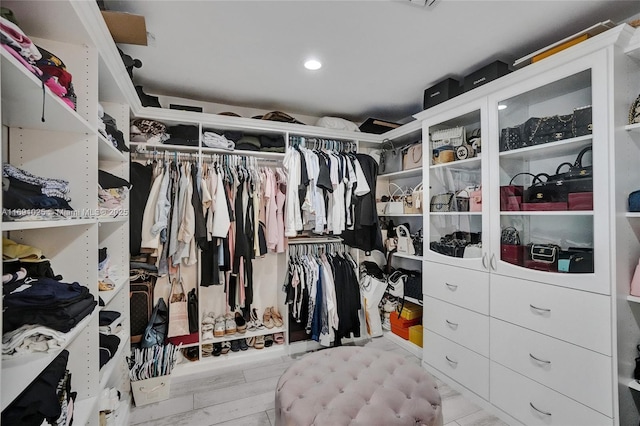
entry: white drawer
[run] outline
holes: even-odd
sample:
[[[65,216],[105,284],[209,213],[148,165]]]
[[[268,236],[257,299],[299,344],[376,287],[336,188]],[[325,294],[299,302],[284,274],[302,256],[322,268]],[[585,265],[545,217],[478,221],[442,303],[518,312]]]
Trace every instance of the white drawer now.
[[[488,315],[489,311],[489,274],[485,272],[481,272],[468,269],[450,266],[432,262],[425,262],[423,273],[423,293],[430,296],[483,314]]]
[[[489,357],[489,317],[430,297],[424,297],[423,322],[424,327],[472,350],[479,353],[484,356]]]
[[[491,360],[501,364],[586,405],[608,416],[613,416],[612,385],[612,359],[607,356],[496,319],[491,318]]]
[[[613,419],[587,407],[563,395],[529,379],[492,361],[491,364],[491,393],[490,402],[516,419],[527,425],[570,426],[605,426],[613,424]],[[587,370],[584,375],[589,375]]]
[[[485,399],[489,398],[489,359],[478,354],[432,332],[425,330],[423,344],[423,361],[450,377],[454,380]]]
[[[522,326],[526,328],[588,348],[609,356],[612,354],[611,341],[611,313],[610,298],[607,296],[502,276],[492,275],[490,296],[491,300],[491,316]]]

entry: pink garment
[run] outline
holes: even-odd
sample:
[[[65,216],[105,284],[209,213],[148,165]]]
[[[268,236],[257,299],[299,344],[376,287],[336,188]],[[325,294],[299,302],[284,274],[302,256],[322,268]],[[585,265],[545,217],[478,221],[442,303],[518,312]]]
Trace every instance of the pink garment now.
[[[66,88],[59,83],[57,81],[55,78],[48,78],[50,79],[46,80],[45,84],[51,91],[53,93],[58,96],[62,98],[63,97],[67,94],[67,92]]]
[[[9,39],[9,43],[13,43],[17,48],[21,49],[21,54],[27,59],[34,62],[42,57],[40,52],[30,39],[22,30],[21,28],[5,18],[0,18],[0,31]]]
[[[267,170],[264,195],[266,206],[266,220],[265,224],[266,230],[267,246],[269,250],[275,251],[279,240],[278,225],[277,213],[276,192],[277,190],[275,177],[272,170]]]
[[[10,47],[2,43],[2,47],[14,57],[26,68],[31,72],[36,75],[38,76],[42,76],[42,72],[40,69],[33,66],[26,61],[17,51]]]

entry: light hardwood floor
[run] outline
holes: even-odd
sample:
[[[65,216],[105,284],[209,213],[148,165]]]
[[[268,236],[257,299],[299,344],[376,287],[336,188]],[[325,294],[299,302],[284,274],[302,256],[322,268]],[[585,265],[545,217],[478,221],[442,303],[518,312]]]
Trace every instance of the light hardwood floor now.
[[[141,426],[206,426],[211,425],[232,426],[275,426],[274,396],[276,384],[281,374],[295,361],[294,357],[282,356],[268,360],[230,367],[223,371],[219,370],[172,378],[170,399],[162,402],[132,409],[129,423]],[[505,426],[506,424],[494,416],[482,410],[436,377],[442,398],[444,426]],[[367,346],[399,353],[419,364],[420,360],[412,354],[388,339],[382,337],[366,342]]]

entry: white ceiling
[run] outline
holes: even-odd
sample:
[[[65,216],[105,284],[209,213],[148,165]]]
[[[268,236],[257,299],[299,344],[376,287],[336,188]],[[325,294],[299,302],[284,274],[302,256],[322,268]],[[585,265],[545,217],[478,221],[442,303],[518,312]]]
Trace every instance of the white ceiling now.
[[[400,120],[422,110],[422,90],[446,77],[461,79],[466,74],[496,59],[509,63],[536,50],[606,19],[619,23],[640,12],[640,1],[544,1],[481,1],[437,0],[432,6],[420,7],[407,1],[373,0],[329,1],[176,1],[106,0],[107,9],[145,15],[150,46],[119,45],[125,52],[143,61],[143,68],[134,70],[135,83],[142,85],[147,93],[247,107],[317,116],[332,115],[360,122],[369,117]],[[312,72],[303,68],[304,59],[313,55],[324,63],[321,70]]]

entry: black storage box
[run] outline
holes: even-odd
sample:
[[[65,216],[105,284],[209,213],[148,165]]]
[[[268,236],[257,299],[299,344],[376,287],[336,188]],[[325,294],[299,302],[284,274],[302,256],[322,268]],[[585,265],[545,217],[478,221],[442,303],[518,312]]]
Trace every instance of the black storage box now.
[[[503,76],[510,72],[508,64],[500,61],[496,61],[488,65],[479,69],[464,77],[464,91],[466,92]]]
[[[369,118],[359,126],[359,130],[366,133],[381,134],[394,129],[401,126],[400,124],[378,119],[373,118]]]
[[[203,108],[201,107],[191,106],[176,104],[170,104],[170,109],[187,111],[196,112],[203,112]]]
[[[425,110],[452,98],[462,93],[462,90],[460,84],[456,79],[448,78],[424,90],[424,95],[423,106]]]

